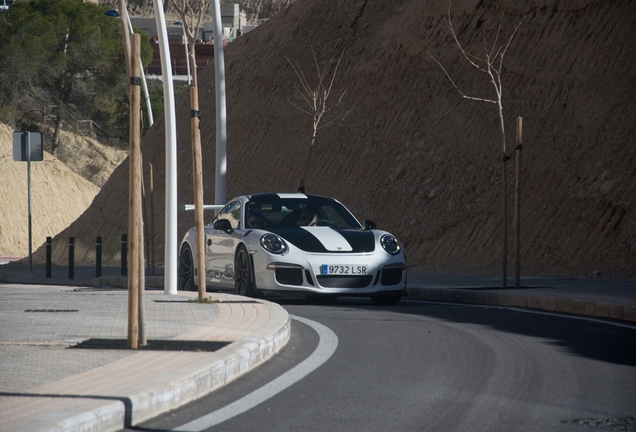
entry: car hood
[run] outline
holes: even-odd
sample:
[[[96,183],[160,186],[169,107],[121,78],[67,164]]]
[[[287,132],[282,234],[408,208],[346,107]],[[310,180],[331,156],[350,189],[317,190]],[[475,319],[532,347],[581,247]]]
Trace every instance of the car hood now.
[[[329,227],[297,227],[293,228],[277,228],[269,230],[305,252],[324,253],[356,253],[373,252],[375,249],[375,240],[373,232],[360,229],[341,229]]]

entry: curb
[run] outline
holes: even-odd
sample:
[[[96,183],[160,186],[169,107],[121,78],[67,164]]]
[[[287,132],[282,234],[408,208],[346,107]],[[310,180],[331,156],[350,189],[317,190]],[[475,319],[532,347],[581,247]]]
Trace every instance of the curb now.
[[[636,322],[636,307],[557,297],[531,295],[513,294],[502,292],[488,292],[457,288],[444,289],[436,288],[408,288],[409,299],[439,302],[495,306],[528,308],[547,311],[600,318],[612,319],[630,322]]]
[[[185,362],[175,368],[140,382],[131,384],[112,393],[98,396],[82,395],[86,401],[60,411],[40,416],[7,431],[15,432],[26,430],[48,432],[86,431],[113,432],[128,428],[177,408],[213,392],[259,366],[274,356],[289,342],[291,335],[291,320],[286,310],[277,304],[262,300],[258,301],[268,309],[269,315],[268,321],[240,339],[215,352],[196,355],[190,358],[184,357]],[[56,396],[64,398],[65,394]]]

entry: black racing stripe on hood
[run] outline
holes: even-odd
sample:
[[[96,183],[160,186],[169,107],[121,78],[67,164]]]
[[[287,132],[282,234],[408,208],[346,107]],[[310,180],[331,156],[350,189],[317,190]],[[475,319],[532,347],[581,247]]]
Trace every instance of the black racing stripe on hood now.
[[[336,229],[349,243],[354,251],[351,252],[373,252],[375,249],[375,239],[374,234],[370,231],[361,230],[355,229]]]
[[[329,252],[317,238],[307,231],[299,227],[294,228],[273,228],[268,230],[273,232],[303,251],[309,252],[322,253]]]
[[[330,251],[325,248],[318,238],[314,236],[311,232],[299,227],[294,228],[274,228],[270,230],[303,251],[317,253],[353,253],[372,252],[375,248],[375,241],[373,233],[369,231],[350,229],[334,229],[343,236],[352,247],[352,251],[344,251],[342,252]]]

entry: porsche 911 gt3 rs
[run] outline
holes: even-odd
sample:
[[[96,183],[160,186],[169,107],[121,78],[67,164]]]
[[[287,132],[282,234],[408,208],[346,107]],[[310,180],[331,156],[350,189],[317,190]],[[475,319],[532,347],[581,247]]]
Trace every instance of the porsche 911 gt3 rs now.
[[[402,245],[391,233],[376,229],[375,223],[367,220],[363,225],[336,199],[304,194],[264,193],[238,197],[230,201],[204,229],[206,287],[213,289],[233,289],[237,294],[250,297],[257,296],[300,294],[309,297],[368,296],[376,304],[396,304],[406,291],[406,260]],[[190,228],[181,243],[179,258],[179,289],[184,290],[195,290],[198,270],[196,263],[196,228]]]

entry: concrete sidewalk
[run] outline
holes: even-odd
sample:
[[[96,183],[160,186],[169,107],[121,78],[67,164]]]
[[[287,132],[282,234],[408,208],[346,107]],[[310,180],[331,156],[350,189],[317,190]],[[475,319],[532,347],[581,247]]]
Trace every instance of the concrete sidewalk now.
[[[55,278],[42,281],[43,268],[28,272],[28,266],[10,265],[0,266],[0,355],[0,431],[116,431],[162,414],[207,394],[248,372],[273,356],[285,346],[290,336],[290,320],[286,311],[278,305],[267,301],[249,299],[225,293],[207,293],[219,302],[209,304],[188,302],[198,294],[181,292],[176,295],[165,295],[162,289],[146,288],[145,293],[146,329],[150,350],[76,348],[82,342],[95,342],[116,349],[115,341],[125,348],[128,325],[128,291],[120,287],[96,286],[107,280],[97,279],[77,268],[76,279]],[[181,351],[158,350],[165,343],[176,344]],[[150,284],[163,285],[163,276],[148,278]]]
[[[636,322],[636,279],[571,278],[521,277],[521,289],[515,289],[514,278],[507,279],[507,289],[501,289],[502,278],[493,276],[425,274],[409,271],[408,278],[409,299],[470,304],[527,308],[629,322]]]
[[[109,267],[103,269],[101,277],[97,278],[94,267],[76,267],[70,280],[67,267],[53,267],[52,278],[46,278],[44,266],[35,266],[30,272],[27,264],[10,263],[0,266],[0,367],[0,431],[116,431],[159,415],[213,391],[261,364],[282,349],[290,338],[290,320],[286,311],[279,305],[266,301],[249,299],[226,293],[208,293],[218,303],[206,304],[189,302],[197,293],[164,294],[162,274],[146,277],[145,303],[147,336],[152,350],[69,348],[82,342],[127,341],[127,280],[119,268]],[[502,278],[470,275],[434,275],[408,271],[409,299],[500,306],[516,306],[623,321],[628,324],[636,323],[636,280],[540,278],[522,278],[522,289],[498,289]],[[161,341],[171,341],[186,349],[190,341],[198,351],[164,351],[154,347]],[[214,351],[205,351],[205,342],[230,343]],[[515,286],[511,279],[507,286]]]

